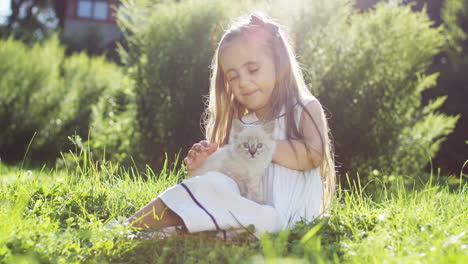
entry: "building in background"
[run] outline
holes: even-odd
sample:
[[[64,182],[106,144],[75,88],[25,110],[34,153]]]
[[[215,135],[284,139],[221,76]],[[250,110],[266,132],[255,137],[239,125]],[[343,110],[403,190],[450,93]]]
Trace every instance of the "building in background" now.
[[[122,33],[116,22],[115,13],[115,7],[119,4],[119,0],[67,0],[64,9],[64,15],[62,23],[63,36],[67,43],[80,43],[98,50],[102,50],[109,46],[113,46],[116,41],[122,39]]]

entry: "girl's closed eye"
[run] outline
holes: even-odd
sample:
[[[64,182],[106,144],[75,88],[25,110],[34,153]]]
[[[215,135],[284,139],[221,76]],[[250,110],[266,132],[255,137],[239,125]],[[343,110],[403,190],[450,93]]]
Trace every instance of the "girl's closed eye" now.
[[[258,67],[257,69],[250,70],[249,72],[253,74],[254,73],[258,71]],[[228,81],[232,81],[236,79],[237,79],[238,76],[232,78]]]

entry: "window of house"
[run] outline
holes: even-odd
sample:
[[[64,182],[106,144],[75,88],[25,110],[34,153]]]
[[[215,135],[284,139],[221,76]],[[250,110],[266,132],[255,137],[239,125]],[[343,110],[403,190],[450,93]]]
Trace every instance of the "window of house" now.
[[[108,10],[109,6],[108,2],[104,1],[92,0],[78,0],[77,3],[77,16],[83,18],[89,18],[99,20],[106,20],[108,17]]]

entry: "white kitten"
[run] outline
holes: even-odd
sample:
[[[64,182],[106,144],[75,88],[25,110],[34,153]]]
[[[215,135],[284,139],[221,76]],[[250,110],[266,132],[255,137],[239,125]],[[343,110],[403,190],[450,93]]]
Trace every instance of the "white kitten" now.
[[[226,174],[236,181],[239,187],[242,196],[260,203],[264,203],[261,183],[263,174],[266,169],[271,162],[276,145],[274,137],[274,123],[271,122],[265,125],[244,125],[237,119],[233,119],[233,131],[228,144],[220,148],[206,159],[199,168],[192,172],[192,176],[200,176],[209,171],[217,171]]]

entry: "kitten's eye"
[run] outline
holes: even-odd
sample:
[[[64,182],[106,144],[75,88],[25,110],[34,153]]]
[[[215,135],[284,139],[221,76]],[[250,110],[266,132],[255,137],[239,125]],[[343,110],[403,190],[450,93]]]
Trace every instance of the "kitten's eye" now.
[[[249,144],[248,143],[244,143],[243,145],[245,148],[249,148]]]
[[[262,148],[263,144],[262,143],[258,143],[257,146],[257,148]]]

